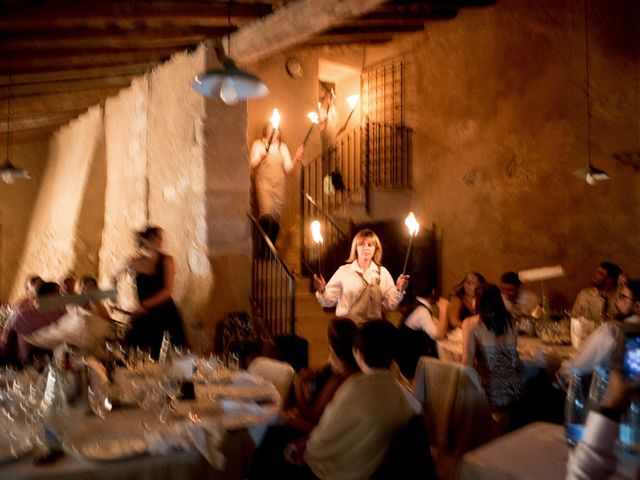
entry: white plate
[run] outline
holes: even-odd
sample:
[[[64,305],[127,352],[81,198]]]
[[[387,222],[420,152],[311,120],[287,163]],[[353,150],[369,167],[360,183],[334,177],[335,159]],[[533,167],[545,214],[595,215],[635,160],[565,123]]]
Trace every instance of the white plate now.
[[[147,442],[141,433],[127,432],[102,432],[100,433],[90,434],[73,440],[71,448],[74,453],[86,459],[94,461],[109,461],[120,460],[140,456],[148,452],[148,446]]]
[[[28,434],[25,432],[14,432],[2,431],[0,434],[0,464],[9,462],[17,459],[25,455],[30,452],[32,448],[32,444]]]

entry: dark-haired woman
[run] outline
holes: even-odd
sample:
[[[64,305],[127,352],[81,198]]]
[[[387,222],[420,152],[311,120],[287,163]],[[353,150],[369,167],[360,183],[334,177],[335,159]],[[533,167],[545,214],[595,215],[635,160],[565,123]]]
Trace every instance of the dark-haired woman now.
[[[162,252],[163,230],[158,227],[149,227],[136,234],[141,254],[128,262],[127,269],[134,275],[139,303],[139,307],[134,313],[131,320],[131,328],[124,339],[126,344],[150,350],[152,355],[157,356],[159,352],[165,330],[170,334],[172,343],[178,346],[186,346],[186,341],[180,316],[172,298],[172,292],[174,283],[175,269],[173,258]]]
[[[451,328],[456,328],[461,326],[465,319],[471,316],[475,313],[474,308],[474,302],[477,295],[480,290],[486,283],[484,276],[477,272],[468,272],[462,281],[454,287],[454,295],[451,296],[450,307],[448,310],[448,322]]]
[[[510,409],[523,393],[523,386],[521,372],[521,364],[517,353],[516,334],[511,316],[505,308],[499,287],[488,283],[480,290],[476,303],[477,314],[468,318],[462,325],[463,347],[462,363],[475,368],[478,373],[489,402],[494,418],[498,423],[499,430],[504,430],[508,423]]]
[[[296,156],[292,159],[286,144],[282,142],[279,129],[273,130],[272,125],[268,124],[264,127],[262,138],[254,141],[251,148],[250,157],[250,166],[253,179],[258,210],[258,219],[261,226],[273,244],[275,244],[280,228],[279,222],[282,215],[285,196],[286,174],[290,174],[302,157],[304,150],[302,146],[296,151]]]

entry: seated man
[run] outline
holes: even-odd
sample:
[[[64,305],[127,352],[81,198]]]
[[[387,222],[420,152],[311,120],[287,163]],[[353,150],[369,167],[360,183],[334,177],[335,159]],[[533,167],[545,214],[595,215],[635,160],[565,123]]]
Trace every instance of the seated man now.
[[[572,317],[578,317],[582,316],[589,320],[597,322],[609,320],[614,318],[616,313],[614,302],[614,297],[618,283],[618,279],[621,273],[621,268],[611,262],[603,262],[597,267],[592,278],[592,286],[581,290],[577,296],[571,312]]]
[[[44,282],[38,286],[36,299],[32,304],[28,304],[14,313],[7,323],[0,339],[0,356],[9,358],[16,353],[19,361],[23,364],[29,363],[33,349],[31,345],[25,341],[25,336],[34,332],[57,321],[65,312],[61,309],[57,309],[42,311],[39,305],[41,301],[52,297],[59,296],[59,288],[58,284],[51,282]]]
[[[618,341],[619,331],[617,327],[617,322],[612,322],[602,325],[591,333],[568,365],[563,365],[563,373],[569,373],[567,367],[577,369],[584,373],[591,373],[595,367],[601,367],[606,370],[610,370],[612,357]],[[615,318],[626,323],[640,324],[640,280],[628,280],[625,285],[621,285],[616,295],[614,304],[616,311]]]
[[[393,325],[385,321],[371,321],[364,324],[357,333],[354,344],[354,356],[362,372],[351,376],[338,390],[323,414],[317,427],[313,429],[306,442],[302,441],[289,445],[286,451],[287,458],[293,463],[302,463],[303,458],[309,470],[307,476],[333,480],[370,478],[383,460],[394,434],[404,427],[414,414],[393,374],[389,369],[393,360],[395,338],[397,331]]]
[[[511,315],[515,317],[521,315],[531,315],[533,311],[539,304],[539,298],[535,293],[527,289],[523,288],[518,273],[510,271],[502,274],[500,278],[499,286],[505,306]]]

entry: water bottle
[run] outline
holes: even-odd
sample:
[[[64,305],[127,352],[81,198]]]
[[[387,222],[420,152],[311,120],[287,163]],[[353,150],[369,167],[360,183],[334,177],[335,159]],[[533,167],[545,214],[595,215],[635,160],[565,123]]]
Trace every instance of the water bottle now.
[[[567,393],[565,408],[565,424],[568,446],[573,447],[581,440],[587,413],[587,407],[584,395],[581,372],[572,368],[571,376]]]
[[[619,440],[620,448],[625,451],[636,454],[640,454],[640,395],[636,393],[632,396],[628,411],[624,414],[620,425]]]
[[[69,416],[68,401],[65,389],[65,383],[59,370],[52,364],[50,364],[46,380],[45,388],[40,408],[44,429],[44,440],[48,448],[53,451],[61,449],[66,439],[67,426],[69,422]]]

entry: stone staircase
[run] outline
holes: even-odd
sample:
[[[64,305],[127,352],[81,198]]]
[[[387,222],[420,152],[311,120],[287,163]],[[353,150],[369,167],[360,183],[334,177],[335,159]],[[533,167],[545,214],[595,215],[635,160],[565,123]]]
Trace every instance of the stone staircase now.
[[[327,363],[329,350],[327,336],[327,332],[330,320],[334,317],[333,312],[325,312],[322,307],[318,304],[314,294],[310,290],[310,281],[309,277],[298,276],[296,280],[295,316],[296,320],[296,334],[306,339],[309,343],[309,367],[319,367]]]

